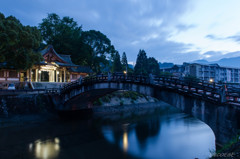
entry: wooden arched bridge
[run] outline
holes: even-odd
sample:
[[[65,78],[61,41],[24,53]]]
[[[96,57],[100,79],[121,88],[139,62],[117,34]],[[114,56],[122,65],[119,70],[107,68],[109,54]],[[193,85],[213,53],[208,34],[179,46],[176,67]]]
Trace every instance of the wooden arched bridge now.
[[[143,76],[137,76],[115,75],[101,75],[97,76],[92,76],[77,80],[73,82],[66,84],[62,89],[61,87],[60,93],[64,100],[64,103],[67,102],[74,97],[88,91],[96,89],[115,89],[113,90],[124,89],[134,91],[145,94],[154,96],[154,92],[143,92],[147,89],[142,90],[130,85],[136,85],[147,86],[156,89],[163,89],[198,98],[220,104],[229,104],[240,105],[240,90],[228,87],[226,85],[213,82],[209,82],[198,80],[184,79],[180,79],[172,77],[167,77],[163,76],[155,77],[150,75],[149,77]],[[105,83],[105,85],[102,84]]]

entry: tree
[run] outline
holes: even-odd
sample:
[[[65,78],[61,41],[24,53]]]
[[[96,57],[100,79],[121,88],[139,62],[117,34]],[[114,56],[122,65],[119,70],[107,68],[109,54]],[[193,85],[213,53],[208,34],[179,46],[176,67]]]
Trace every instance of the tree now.
[[[147,53],[143,50],[140,50],[137,57],[136,64],[134,68],[134,72],[135,74],[146,75],[148,74],[148,60],[146,54]]]
[[[32,67],[32,65],[41,61],[42,57],[40,53],[36,51],[41,43],[42,39],[40,32],[36,27],[24,26],[23,26],[19,20],[12,16],[6,17],[1,13],[0,14],[0,62],[4,62],[6,63],[6,67],[14,68],[19,70],[21,69],[25,70]]]
[[[122,72],[122,66],[120,60],[120,56],[118,52],[116,52],[114,59],[112,68],[113,72]]]
[[[49,14],[48,13],[48,17],[43,19],[39,26],[39,28],[44,41],[48,44],[52,44],[54,47],[56,51],[61,51],[61,53],[66,54],[73,53],[71,52],[77,51],[78,47],[77,47],[80,41],[82,30],[81,26],[78,26],[77,22],[74,21],[73,18],[68,17],[64,17],[61,19],[57,14],[53,13]]]
[[[151,73],[155,75],[160,75],[160,70],[158,61],[153,57],[149,57],[148,60],[148,73]]]
[[[127,72],[128,68],[128,64],[127,57],[125,52],[123,52],[122,59],[121,61],[123,70],[126,70]]]
[[[82,32],[82,27],[78,25],[76,21],[72,18],[66,16],[61,19],[57,14],[53,13],[49,14],[48,14],[47,18],[44,18],[40,24],[39,27],[42,36],[44,41],[48,44],[52,44],[53,45],[55,50],[60,53],[63,54],[70,54],[72,58],[72,60],[75,64],[84,65],[90,65],[91,61],[90,58],[91,60],[92,49],[88,45],[84,44],[82,37],[81,38]]]
[[[97,72],[101,72],[103,68],[104,68],[109,65],[109,61],[107,60],[114,60],[114,57],[116,53],[116,51],[113,45],[111,45],[111,41],[107,38],[108,37],[99,31],[91,30],[90,31],[86,31],[82,33],[82,37],[83,43],[91,47],[92,49],[92,63],[91,63],[93,70]]]

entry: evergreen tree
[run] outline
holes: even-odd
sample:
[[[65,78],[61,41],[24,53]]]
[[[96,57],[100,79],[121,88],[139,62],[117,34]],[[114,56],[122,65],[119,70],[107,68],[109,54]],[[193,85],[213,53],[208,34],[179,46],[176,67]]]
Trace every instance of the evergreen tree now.
[[[123,70],[128,71],[128,64],[127,57],[125,52],[123,52],[122,59],[121,61]]]
[[[151,73],[155,75],[160,75],[160,69],[158,61],[153,57],[149,57],[148,60],[148,73]]]
[[[144,50],[140,50],[137,57],[136,64],[134,68],[134,73],[137,75],[147,75],[148,73],[148,61],[146,53]]]
[[[116,52],[114,58],[112,69],[113,72],[122,72],[122,66],[120,60],[120,56],[118,52]]]

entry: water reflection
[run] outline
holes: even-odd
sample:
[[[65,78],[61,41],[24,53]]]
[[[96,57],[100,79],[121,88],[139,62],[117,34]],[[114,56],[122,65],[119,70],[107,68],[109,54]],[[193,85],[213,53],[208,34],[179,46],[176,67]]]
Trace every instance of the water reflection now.
[[[172,113],[174,114],[168,113],[164,115],[160,115],[150,116],[142,120],[135,121],[129,124],[119,125],[119,127],[115,125],[113,126],[110,125],[102,127],[102,132],[104,137],[111,143],[117,145],[126,153],[137,157],[144,158],[165,158],[172,159],[179,158],[177,159],[203,158],[207,158],[211,154],[210,151],[215,151],[215,137],[211,129],[207,125],[200,121],[183,113]]]
[[[53,159],[58,157],[60,150],[60,142],[59,138],[55,138],[52,140],[47,140],[43,141],[39,139],[40,140],[36,140],[34,143],[30,143],[29,146],[29,152],[34,154],[35,157],[41,159]]]
[[[123,148],[124,152],[127,152],[128,146],[128,136],[127,131],[124,131],[123,136]]]

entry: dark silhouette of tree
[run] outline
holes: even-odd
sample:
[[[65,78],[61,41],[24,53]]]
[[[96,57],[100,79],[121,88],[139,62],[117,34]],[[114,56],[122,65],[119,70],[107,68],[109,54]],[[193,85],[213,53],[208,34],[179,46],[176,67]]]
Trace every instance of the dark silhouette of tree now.
[[[136,64],[134,68],[134,72],[135,74],[146,75],[148,74],[148,60],[146,54],[147,53],[143,50],[140,50],[137,57]]]
[[[128,71],[129,69],[128,68],[128,64],[127,57],[125,52],[123,52],[122,57],[121,64],[122,62],[122,67],[124,71]]]
[[[117,54],[115,54],[113,63],[112,70],[114,72],[122,72],[122,65],[120,61],[120,56],[118,52],[115,53]]]
[[[96,72],[101,72],[103,69],[104,68],[109,66],[109,60],[113,60],[116,51],[113,45],[111,45],[111,41],[107,38],[108,37],[99,31],[91,30],[90,31],[86,31],[82,33],[82,37],[83,43],[91,47],[92,49],[92,60],[91,58],[92,63],[91,64],[93,68]]]
[[[32,67],[32,65],[42,60],[42,57],[40,53],[36,52],[42,40],[40,32],[36,27],[25,26],[21,24],[19,20],[12,16],[6,17],[1,13],[0,14],[0,62],[6,62],[6,67],[9,67],[17,69],[21,69],[25,70]]]
[[[160,75],[160,70],[158,62],[154,57],[149,57],[148,60],[148,73],[151,73],[155,75]]]

